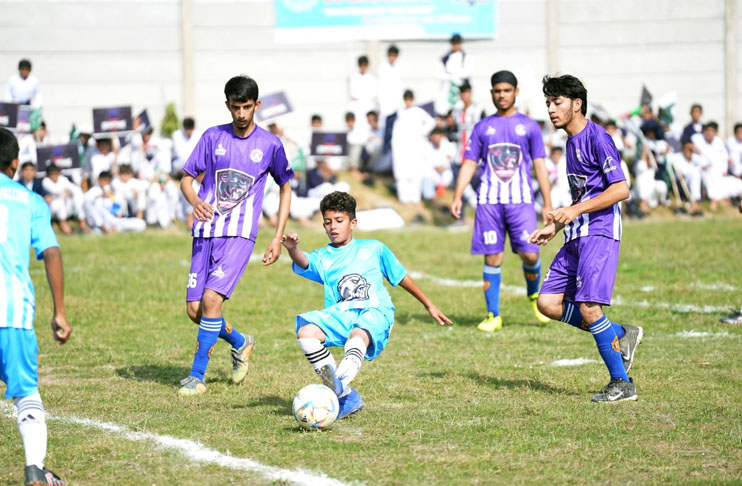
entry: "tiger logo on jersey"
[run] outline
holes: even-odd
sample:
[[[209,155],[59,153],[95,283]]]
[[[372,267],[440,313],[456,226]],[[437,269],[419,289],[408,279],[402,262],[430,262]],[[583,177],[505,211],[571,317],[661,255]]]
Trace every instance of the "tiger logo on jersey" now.
[[[216,185],[215,189],[216,195],[216,210],[222,215],[228,214],[246,198],[255,180],[255,177],[235,169],[223,169],[216,171],[215,177]]]
[[[579,202],[583,198],[587,191],[587,176],[582,175],[568,174],[568,180],[573,204]]]
[[[514,176],[518,170],[522,160],[522,153],[520,145],[509,143],[499,143],[488,146],[487,159],[491,169],[498,179],[504,183],[508,183]]]
[[[339,302],[359,300],[368,300],[370,287],[365,278],[358,274],[350,274],[345,276],[338,282],[337,287],[341,298]]]

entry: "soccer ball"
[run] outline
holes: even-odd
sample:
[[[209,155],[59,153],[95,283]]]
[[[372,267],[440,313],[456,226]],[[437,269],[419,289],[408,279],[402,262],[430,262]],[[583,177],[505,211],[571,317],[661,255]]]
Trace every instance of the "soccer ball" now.
[[[337,397],[331,389],[323,385],[317,384],[306,385],[296,395],[293,402],[293,412],[294,416],[301,427],[308,430],[321,429],[326,429],[336,420],[339,410],[339,405]]]

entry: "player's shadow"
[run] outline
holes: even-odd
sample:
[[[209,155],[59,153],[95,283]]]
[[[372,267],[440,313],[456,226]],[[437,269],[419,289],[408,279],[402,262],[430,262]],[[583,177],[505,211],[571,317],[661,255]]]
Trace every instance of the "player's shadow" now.
[[[159,364],[151,364],[149,365],[142,365],[121,367],[116,369],[116,375],[126,379],[159,383],[166,385],[172,385],[178,383],[191,372],[189,367],[170,364],[163,365]]]
[[[554,394],[568,394],[567,390],[549,385],[536,380],[528,379],[505,379],[473,372],[462,374],[454,372],[430,372],[416,375],[419,377],[426,377],[440,379],[451,379],[455,380],[461,377],[464,377],[475,381],[484,386],[495,388],[522,389],[527,389],[543,393]]]
[[[245,409],[259,407],[272,407],[272,409],[268,412],[274,415],[293,415],[292,404],[292,399],[275,395],[271,395],[269,396],[263,396],[254,398],[249,400],[245,403],[238,404],[233,406],[234,409]]]

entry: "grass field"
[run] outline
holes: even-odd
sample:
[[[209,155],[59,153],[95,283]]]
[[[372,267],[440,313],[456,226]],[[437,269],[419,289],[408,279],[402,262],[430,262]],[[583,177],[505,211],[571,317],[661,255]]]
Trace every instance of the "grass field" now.
[[[323,474],[345,484],[387,485],[552,484],[742,483],[742,329],[720,324],[717,318],[742,302],[742,218],[627,222],[614,298],[621,302],[608,310],[609,319],[643,326],[647,332],[632,373],[640,401],[608,406],[590,403],[590,397],[609,381],[591,336],[561,323],[537,325],[523,294],[524,282],[518,258],[509,254],[504,261],[501,310],[506,326],[498,334],[484,335],[474,327],[484,314],[482,291],[472,283],[481,279],[481,259],[468,254],[470,234],[427,228],[355,236],[379,238],[392,249],[430,297],[456,324],[452,327],[437,327],[421,306],[401,289],[390,290],[397,307],[396,323],[387,349],[375,362],[365,363],[355,382],[367,408],[324,433],[302,433],[290,412],[293,395],[305,384],[318,381],[294,340],[295,314],[322,306],[322,287],[290,273],[286,251],[272,268],[251,263],[225,311],[225,318],[258,338],[245,385],[229,385],[229,349],[220,342],[207,372],[208,394],[188,400],[177,395],[177,382],[189,373],[197,328],[185,318],[184,294],[190,254],[190,237],[178,231],[60,239],[65,261],[67,308],[75,332],[66,347],[53,344],[48,327],[52,307],[42,265],[35,261],[31,270],[36,289],[41,393],[50,416],[48,466],[74,485],[157,485],[290,484],[295,470]],[[25,456],[7,401],[0,410],[0,484],[20,484]],[[210,462],[198,462],[155,437],[193,440],[214,451],[290,471],[283,480],[269,474],[272,470],[236,470]],[[300,231],[305,251],[326,244],[323,232]],[[542,252],[544,271],[561,244],[561,235]],[[596,360],[580,366],[552,366],[553,361],[580,358]],[[263,254],[270,231],[262,232],[255,253]],[[101,422],[126,428],[102,430]]]

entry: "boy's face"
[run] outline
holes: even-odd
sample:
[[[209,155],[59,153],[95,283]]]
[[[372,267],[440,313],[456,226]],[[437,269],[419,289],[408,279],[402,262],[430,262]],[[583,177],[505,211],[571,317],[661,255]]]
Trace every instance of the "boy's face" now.
[[[56,172],[50,172],[47,174],[49,179],[56,183],[58,180],[60,176],[60,172],[58,171],[54,171]]]
[[[32,165],[28,165],[22,169],[21,174],[23,178],[25,181],[29,182],[34,179],[34,178],[36,174],[36,170],[34,166]]]
[[[327,210],[323,216],[323,226],[329,239],[333,247],[342,247],[349,243],[352,239],[352,232],[357,223],[357,219],[351,219],[347,213],[339,211]]]
[[[695,107],[690,111],[691,117],[694,123],[698,123],[699,122],[702,115],[702,110],[699,108]]]
[[[233,120],[233,125],[240,130],[245,130],[249,128],[253,122],[255,112],[262,102],[258,101],[249,100],[245,102],[233,101],[225,101],[225,104],[230,112]]]

